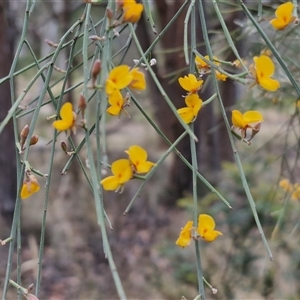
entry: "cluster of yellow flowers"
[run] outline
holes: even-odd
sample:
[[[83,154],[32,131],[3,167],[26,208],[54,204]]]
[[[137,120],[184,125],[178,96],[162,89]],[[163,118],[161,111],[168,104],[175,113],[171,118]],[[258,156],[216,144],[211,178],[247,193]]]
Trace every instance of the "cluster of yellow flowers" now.
[[[215,230],[215,222],[213,218],[209,215],[205,214],[200,214],[198,218],[198,226],[197,228],[193,227],[193,221],[188,221],[181,231],[179,237],[176,241],[176,245],[177,245],[183,248],[189,245],[192,239],[196,240],[200,237],[207,242],[211,242],[215,240],[218,236],[223,235],[220,231]]]
[[[203,80],[198,78],[191,73],[186,76],[179,78],[179,83],[182,88],[186,90],[188,94],[185,98],[186,107],[178,109],[178,113],[187,125],[195,120],[202,105],[202,100],[198,97],[198,92],[201,88],[203,84]],[[194,229],[192,221],[188,221],[186,225],[182,229],[179,237],[176,242],[177,245],[184,248],[190,244],[191,239],[197,239],[200,235],[205,241],[210,242],[214,240],[223,233],[215,230],[215,221],[211,216],[204,214],[200,214],[198,221],[198,227]],[[277,91],[280,86],[280,82],[272,77],[275,71],[275,66],[269,55],[263,54],[258,57],[253,57],[254,64],[250,66],[250,71],[254,79],[254,84],[258,85],[262,88],[268,91],[273,92]],[[241,132],[241,139],[245,139],[247,135],[247,129],[251,130],[251,135],[248,142],[259,132],[263,117],[261,113],[257,111],[247,111],[244,114],[237,110],[232,110],[232,130]],[[296,19],[292,15],[294,6],[290,1],[279,6],[275,12],[276,18],[270,21],[273,27],[278,30],[283,30]],[[197,56],[195,59],[195,64],[200,76],[211,73],[211,64],[208,63],[210,57],[204,56],[207,61]],[[292,185],[288,180],[282,180],[279,185],[286,191],[292,193],[292,200],[300,199],[300,184],[296,184]],[[215,73],[217,79],[225,82],[228,76],[216,70]],[[214,55],[212,64],[219,67],[221,61]],[[232,65],[238,65],[236,62]]]
[[[143,91],[146,87],[146,83],[144,74],[137,68],[130,69],[130,67],[126,65],[121,65],[116,67],[111,70],[106,81],[105,88],[106,93],[108,96],[108,102],[110,106],[107,110],[108,113],[114,116],[119,116],[123,110],[127,114],[125,108],[128,104],[129,97],[127,94],[124,98],[122,95],[121,90],[127,87],[139,91]]]
[[[123,187],[125,183],[132,179],[135,173],[138,174],[148,173],[155,164],[153,162],[147,161],[148,155],[146,151],[142,147],[135,145],[131,145],[129,149],[124,152],[130,157],[127,159],[120,159],[113,162],[111,166],[111,170],[113,175],[107,177],[100,182],[105,190],[113,190],[121,192],[123,191]]]
[[[297,201],[295,200],[300,200],[300,184],[298,183],[292,184],[288,179],[284,179],[279,182],[279,186],[287,193],[291,194],[291,199]]]

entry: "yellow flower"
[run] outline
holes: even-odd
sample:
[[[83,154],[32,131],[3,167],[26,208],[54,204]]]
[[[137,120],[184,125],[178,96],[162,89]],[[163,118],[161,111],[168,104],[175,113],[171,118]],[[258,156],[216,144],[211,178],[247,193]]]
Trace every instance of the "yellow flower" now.
[[[131,82],[133,78],[133,76],[128,65],[121,65],[116,67],[111,70],[108,77],[106,81],[106,87],[105,87],[107,95],[113,94],[112,93],[117,90],[120,90],[128,86]]]
[[[127,22],[134,23],[138,22],[140,18],[143,11],[143,5],[139,3],[135,3],[137,2],[134,0],[124,0],[122,5],[124,13],[123,16],[123,22]]]
[[[129,159],[134,168],[135,172],[138,173],[145,173],[149,172],[151,168],[155,165],[153,162],[147,161],[147,155],[148,157],[146,150],[145,151],[142,147],[135,145],[131,146],[130,146],[128,150],[124,151],[129,155]]]
[[[232,121],[233,127],[237,128],[241,130],[241,137],[245,139],[247,129],[250,128],[255,131],[256,131],[256,134],[259,130],[259,127],[250,125],[250,124],[255,123],[259,123],[263,121],[263,117],[261,113],[257,111],[248,111],[243,114],[239,111],[237,110],[233,110],[232,113]]]
[[[177,110],[178,113],[185,123],[188,124],[195,120],[202,105],[202,100],[200,99],[198,94],[190,94],[185,98],[185,102],[187,106],[188,107],[181,108]]]
[[[228,76],[224,74],[223,74],[216,70],[216,77],[217,79],[222,81],[226,81],[226,80]]]
[[[286,192],[292,192],[293,190],[293,186],[288,179],[284,179],[279,182],[279,186]]]
[[[181,87],[190,93],[195,93],[202,87],[203,81],[204,80],[197,80],[196,76],[192,74],[188,74],[187,76],[181,77],[178,80]]]
[[[219,231],[214,230],[215,226],[215,222],[213,218],[209,215],[205,214],[200,214],[198,220],[198,232],[199,234],[205,241],[210,242],[214,241],[219,235],[224,235]]]
[[[296,200],[295,201],[300,199],[300,185],[299,183],[295,183],[297,184],[294,184],[292,196],[291,195],[292,200]]]
[[[133,174],[130,162],[128,159],[119,159],[112,163],[111,168],[111,170],[113,174],[112,176],[107,177],[100,182],[105,190],[113,190],[118,191],[121,187],[121,192],[124,184],[130,180],[132,178]]]
[[[124,107],[124,99],[120,91],[119,90],[115,90],[112,94],[109,95],[108,102],[111,106],[107,108],[106,112],[114,116],[120,115],[121,112]]]
[[[206,69],[206,70],[210,69],[210,65],[207,63],[202,59],[198,56],[196,56],[195,61],[196,67],[200,70]],[[213,56],[213,63],[217,66],[221,65],[220,64],[220,62],[219,62],[217,57],[215,56]],[[209,56],[207,55],[203,57],[206,59],[209,60]]]
[[[54,121],[52,125],[53,125],[54,128],[60,131],[73,130],[74,134],[76,131],[76,127],[75,123],[76,119],[76,115],[74,111],[73,113],[73,108],[71,103],[69,102],[65,102],[67,103],[63,104],[60,110],[60,114],[61,120]]]
[[[145,75],[141,72],[137,69],[139,68],[133,68],[130,72],[132,75],[132,80],[130,84],[129,85],[130,88],[137,90],[144,90],[146,87]]]
[[[181,230],[179,237],[176,241],[176,245],[183,248],[189,245],[192,238],[192,234],[191,232],[193,225],[193,221],[188,221],[186,225]]]
[[[269,57],[265,55],[261,55],[261,56],[253,58],[255,63],[255,70],[253,70],[253,73],[256,79],[256,82],[263,88],[268,91],[276,91],[280,86],[280,82],[270,77],[274,74],[275,68],[274,64],[272,61]]]
[[[40,190],[40,186],[35,176],[33,175],[27,175],[26,173],[26,177],[23,183],[23,184],[20,195],[21,199],[25,199],[29,197]]]
[[[210,69],[210,65],[204,61],[204,60],[197,56],[196,55],[195,62],[196,66],[200,73],[207,73]],[[228,76],[224,74],[223,74],[216,70],[216,78],[219,80],[226,81],[226,80]],[[213,62],[216,66],[220,66],[220,64],[219,59],[215,56],[213,56]],[[209,56],[207,54],[204,58],[208,60],[209,60]]]
[[[286,28],[288,25],[294,21],[294,18],[292,14],[293,12],[294,5],[290,2],[286,2],[286,3],[279,5],[275,12],[276,18],[272,19],[270,22],[270,23],[274,28],[278,30],[282,30]]]

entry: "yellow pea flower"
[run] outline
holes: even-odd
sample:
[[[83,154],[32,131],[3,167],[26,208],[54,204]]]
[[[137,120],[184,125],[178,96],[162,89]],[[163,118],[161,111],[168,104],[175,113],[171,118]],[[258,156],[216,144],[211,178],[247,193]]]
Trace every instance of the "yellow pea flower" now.
[[[69,102],[67,102],[63,104],[60,110],[60,114],[61,120],[57,120],[53,122],[53,126],[56,130],[63,131],[72,130],[75,134],[76,130],[76,126],[75,124],[76,118],[76,114],[77,113],[73,112],[73,107],[71,103]]]
[[[149,172],[151,168],[156,164],[147,160],[148,155],[146,151],[141,147],[137,145],[131,145],[128,150],[124,151],[129,155],[129,159],[130,161],[133,166],[136,173],[145,173]]]
[[[275,68],[273,61],[269,57],[265,55],[262,55],[258,57],[254,57],[255,68],[252,72],[256,79],[257,84],[258,84],[263,88],[268,91],[276,91],[280,86],[280,85],[279,81],[272,78],[270,77],[274,74]]]
[[[191,241],[192,237],[192,232],[191,232],[193,225],[193,221],[188,221],[186,225],[181,230],[179,237],[176,241],[176,245],[183,248],[189,245]]]
[[[133,76],[131,72],[130,71],[130,67],[126,65],[121,65],[116,67],[111,70],[106,81],[106,87],[105,85],[106,94],[108,95],[112,94],[115,90],[120,90],[128,86],[131,82],[133,78]]]
[[[219,72],[219,71],[216,70],[216,77],[217,79],[222,81],[226,81],[226,80],[228,76],[224,74]]]
[[[131,88],[137,90],[144,90],[146,88],[146,84],[145,77],[144,73],[141,72],[137,69],[139,68],[133,68],[130,72],[132,75],[132,80],[130,84],[129,83],[129,88]]]
[[[138,22],[140,18],[143,11],[143,5],[140,3],[136,3],[136,1],[134,0],[124,0],[122,5],[123,11],[123,22],[127,22],[134,23]]]
[[[243,114],[239,111],[237,110],[233,110],[232,113],[232,121],[233,127],[238,129],[241,130],[241,136],[243,140],[245,138],[247,129],[250,128],[255,131],[256,131],[256,134],[259,130],[259,127],[250,125],[250,124],[255,123],[259,123],[263,121],[263,117],[261,113],[257,111],[248,111]]]
[[[204,81],[200,79],[198,80],[195,75],[191,74],[186,75],[188,76],[180,77],[178,80],[181,87],[190,93],[196,93],[202,86],[203,82]]]
[[[127,182],[132,178],[133,174],[130,162],[128,159],[119,159],[112,163],[111,168],[112,173],[113,175],[105,178],[100,182],[105,190],[113,190],[118,191],[119,189],[123,190],[123,185]]]
[[[26,176],[25,180],[24,180],[20,195],[21,199],[25,199],[29,197],[40,190],[40,186],[35,176],[33,175],[27,175],[26,173],[25,177]]]
[[[298,183],[296,183],[295,185],[294,183],[293,192],[291,196],[292,200],[294,200],[295,201],[300,199],[300,184]]]
[[[198,233],[205,241],[210,242],[214,241],[218,236],[223,235],[220,231],[218,231],[214,230],[215,226],[215,222],[213,218],[209,215],[205,214],[200,214],[198,220]]]
[[[278,30],[282,30],[286,28],[288,25],[294,21],[294,18],[292,14],[293,13],[294,5],[290,2],[286,2],[286,3],[279,5],[275,12],[275,15],[276,17],[270,21],[270,23],[274,28]]]
[[[293,186],[288,179],[284,179],[279,182],[279,186],[286,192],[292,192],[293,190]]]
[[[185,98],[185,102],[187,106],[188,107],[181,108],[177,110],[178,113],[182,119],[186,124],[188,124],[195,120],[202,105],[202,100],[200,99],[198,94],[190,94]]]
[[[210,69],[210,65],[198,56],[195,57],[195,61],[196,67],[200,70],[208,70]],[[215,56],[213,56],[213,63],[217,66],[221,65],[220,64],[220,62],[219,62],[217,57]],[[207,55],[203,57],[206,59],[209,60],[209,56]]]
[[[124,99],[120,91],[119,90],[115,90],[112,94],[110,94],[108,98],[108,102],[111,106],[107,108],[106,112],[114,116],[119,116],[122,111],[124,107],[124,103],[125,103]]]

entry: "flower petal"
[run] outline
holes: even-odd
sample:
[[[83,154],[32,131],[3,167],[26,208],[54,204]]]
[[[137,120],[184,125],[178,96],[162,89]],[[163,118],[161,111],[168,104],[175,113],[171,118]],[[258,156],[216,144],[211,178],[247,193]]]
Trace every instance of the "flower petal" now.
[[[209,215],[205,214],[200,214],[198,218],[198,228],[200,228],[200,232],[203,228],[213,230],[215,227],[215,222],[213,218]]]
[[[263,88],[268,91],[272,91],[273,92],[277,90],[280,86],[280,85],[279,81],[271,78],[265,78],[267,79],[262,79],[259,81],[259,85]]]
[[[210,242],[214,241],[218,236],[223,235],[220,231],[212,230],[207,230],[203,236],[201,236],[205,241]]]
[[[139,71],[138,72],[138,68],[135,68],[130,71],[133,77],[131,82],[129,86],[131,88],[137,90],[144,90],[146,87],[145,74]]]
[[[128,86],[132,80],[132,73],[131,75],[129,66],[125,65],[121,65],[112,69],[109,74],[108,78],[106,82],[106,92],[108,95],[110,94],[116,89],[120,90]]]
[[[112,172],[118,179],[120,184],[122,184],[128,181],[132,178],[133,175],[132,170],[130,163],[131,162],[127,159],[119,159],[112,163],[111,168]]]
[[[146,151],[146,150],[141,147],[137,145],[131,145],[127,151],[125,151],[129,156],[130,161],[134,164],[137,161],[144,161],[144,163],[147,159],[148,155]]]
[[[183,248],[189,245],[192,237],[191,232],[191,230],[193,226],[193,221],[188,221],[186,225],[182,229],[180,233],[180,235],[176,242],[176,246],[177,245]]]
[[[58,120],[53,122],[53,124],[52,124],[54,128],[60,131],[64,131],[70,129],[73,125],[74,121],[73,108],[71,103],[69,102],[67,102],[61,107],[60,112],[60,116],[62,120]]]
[[[182,119],[186,124],[188,124],[192,122],[194,118],[194,115],[193,108],[187,107],[183,107],[185,108],[181,108],[177,110],[178,113]]]
[[[245,124],[249,124],[257,122],[259,122],[263,121],[263,117],[261,113],[257,111],[248,111],[243,114],[243,117]]]
[[[148,173],[150,170],[155,164],[155,163],[148,161],[144,162],[140,162],[136,167],[136,173],[142,174],[143,173]]]
[[[246,127],[246,122],[245,124],[243,116],[241,112],[237,110],[233,110],[232,113],[232,124],[237,127],[242,129]]]
[[[29,197],[40,190],[40,186],[38,182],[36,180],[34,181],[24,182],[22,187],[20,195],[21,199],[25,199]]]
[[[109,176],[101,180],[100,184],[102,184],[102,185],[105,190],[112,191],[117,190],[120,185],[118,178],[115,176]]]
[[[269,57],[265,55],[262,55],[258,57],[254,57],[255,67],[256,65],[256,70],[258,78],[260,78],[269,77],[273,75],[275,70],[275,66],[273,62]]]

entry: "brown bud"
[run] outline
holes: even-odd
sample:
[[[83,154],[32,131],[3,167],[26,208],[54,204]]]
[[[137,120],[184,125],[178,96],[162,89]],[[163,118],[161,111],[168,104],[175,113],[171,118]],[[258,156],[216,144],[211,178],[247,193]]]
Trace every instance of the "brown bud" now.
[[[92,85],[94,88],[97,78],[97,77],[101,71],[101,61],[100,59],[96,59],[93,65],[92,70],[91,77],[92,75]]]
[[[61,142],[61,147],[63,151],[67,154],[67,146],[65,142]]]
[[[84,117],[84,115],[87,104],[87,102],[83,94],[80,94],[79,102],[78,104],[78,108],[80,109],[82,116],[83,119]]]
[[[38,135],[35,135],[31,137],[30,142],[30,146],[37,144],[37,143],[39,139]]]
[[[21,150],[23,151],[24,149],[24,145],[29,132],[29,126],[27,125],[25,125],[20,134],[20,142]]]

